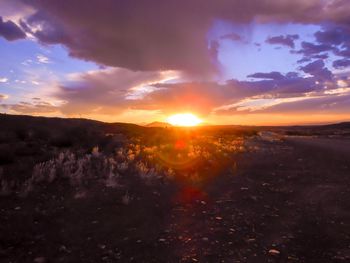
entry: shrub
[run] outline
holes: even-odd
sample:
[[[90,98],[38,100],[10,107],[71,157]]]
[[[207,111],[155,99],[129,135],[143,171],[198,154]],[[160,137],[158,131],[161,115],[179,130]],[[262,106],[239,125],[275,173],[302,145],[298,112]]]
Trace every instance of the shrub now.
[[[51,139],[51,145],[60,148],[67,148],[73,146],[73,142],[74,143],[72,138],[66,137],[67,136],[60,134],[62,135],[55,136],[55,137]]]
[[[15,157],[13,148],[11,144],[3,144],[1,145],[0,146],[0,165],[9,164],[14,162],[15,161]]]

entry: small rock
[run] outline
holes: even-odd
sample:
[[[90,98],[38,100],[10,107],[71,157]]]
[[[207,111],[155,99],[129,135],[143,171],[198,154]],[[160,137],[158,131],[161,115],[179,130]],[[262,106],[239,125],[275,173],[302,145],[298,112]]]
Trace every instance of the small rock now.
[[[45,257],[37,257],[32,261],[35,263],[46,263],[47,261]]]
[[[253,201],[257,201],[258,200],[257,196],[252,196],[250,197]]]
[[[103,244],[99,244],[99,248],[101,249],[105,249],[106,247],[107,246]]]
[[[165,242],[167,240],[163,238],[161,238],[157,240],[160,242]]]
[[[16,210],[21,210],[21,207],[19,206],[14,208]]]
[[[268,253],[271,255],[275,255],[273,256],[278,255],[281,254],[279,253],[281,252],[275,249],[270,249]]]
[[[71,252],[65,245],[61,245],[59,249],[59,251],[66,252],[66,253],[70,253]]]
[[[203,237],[202,240],[204,241],[208,241],[210,240],[206,237]]]
[[[222,220],[222,217],[218,216],[216,217],[215,218],[215,219],[220,220]]]

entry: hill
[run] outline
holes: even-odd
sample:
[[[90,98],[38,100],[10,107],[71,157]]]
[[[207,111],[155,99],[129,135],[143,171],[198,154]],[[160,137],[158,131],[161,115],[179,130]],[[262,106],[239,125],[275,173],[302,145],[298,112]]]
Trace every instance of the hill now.
[[[164,122],[160,122],[157,121],[150,123],[144,126],[149,127],[159,127],[163,128],[172,127],[172,125],[168,123]]]

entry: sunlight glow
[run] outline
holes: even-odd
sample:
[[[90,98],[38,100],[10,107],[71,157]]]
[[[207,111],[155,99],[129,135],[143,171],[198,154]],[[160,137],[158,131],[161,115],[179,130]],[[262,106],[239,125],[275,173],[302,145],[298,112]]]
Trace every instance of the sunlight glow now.
[[[185,126],[187,127],[200,125],[199,124],[203,121],[200,119],[196,116],[190,113],[183,113],[181,114],[177,114],[170,116],[167,118],[167,122],[175,126]]]

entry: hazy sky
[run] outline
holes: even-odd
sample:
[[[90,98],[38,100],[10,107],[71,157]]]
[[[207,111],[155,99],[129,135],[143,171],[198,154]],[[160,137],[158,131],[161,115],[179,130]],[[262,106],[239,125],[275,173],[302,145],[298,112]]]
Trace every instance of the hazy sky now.
[[[91,118],[107,121],[141,122],[164,121],[170,114],[188,112],[196,114],[208,122],[218,124],[285,124],[330,122],[350,120],[350,2],[346,0],[191,0],[92,0],[88,1],[78,0],[63,1],[53,0],[0,0],[0,111],[17,114]]]

